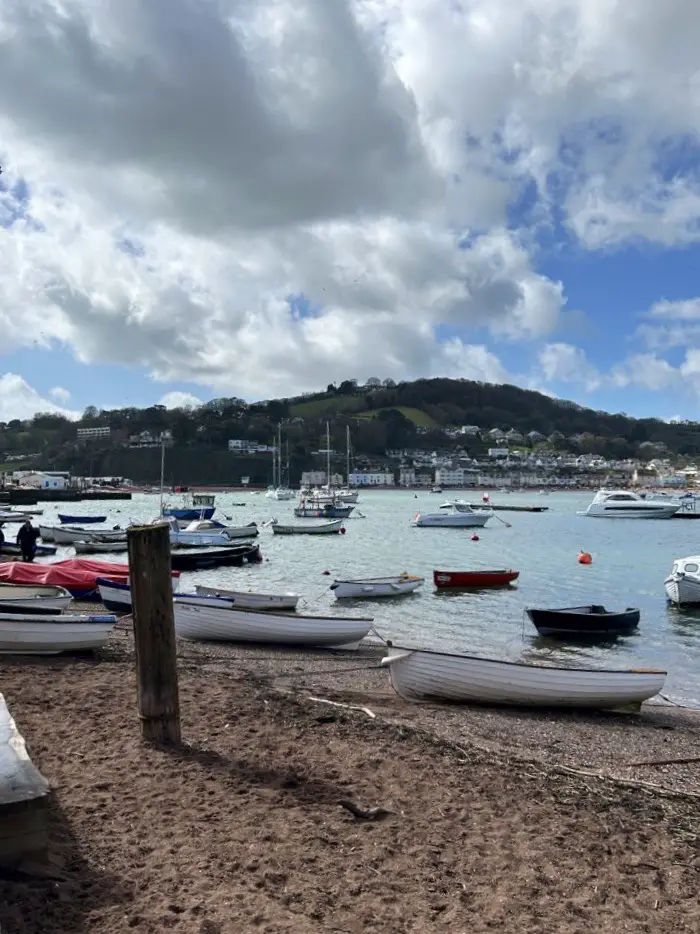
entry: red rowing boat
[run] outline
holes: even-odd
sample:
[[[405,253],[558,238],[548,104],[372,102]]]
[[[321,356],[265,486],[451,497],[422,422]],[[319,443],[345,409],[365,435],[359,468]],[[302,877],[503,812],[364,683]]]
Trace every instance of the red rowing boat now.
[[[434,583],[437,588],[481,588],[505,586],[516,580],[519,576],[520,571],[510,570],[486,570],[453,572],[434,570],[433,575]]]

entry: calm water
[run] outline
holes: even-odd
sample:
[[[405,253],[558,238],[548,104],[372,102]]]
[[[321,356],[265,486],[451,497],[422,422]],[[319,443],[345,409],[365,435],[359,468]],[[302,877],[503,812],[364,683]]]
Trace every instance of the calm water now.
[[[592,494],[493,494],[494,503],[528,503],[550,507],[542,514],[497,512],[502,522],[492,518],[473,543],[470,529],[415,529],[408,524],[417,511],[434,511],[446,497],[430,493],[374,492],[363,493],[344,536],[299,537],[273,536],[270,528],[261,528],[259,540],[265,560],[262,564],[182,575],[181,590],[192,590],[193,582],[272,592],[281,589],[301,593],[309,610],[332,608],[336,614],[373,615],[379,633],[396,641],[526,661],[540,658],[574,664],[591,662],[616,667],[644,664],[667,667],[669,674],[664,693],[686,703],[700,704],[700,611],[694,615],[667,607],[663,584],[674,557],[700,553],[700,520],[604,520],[575,515],[589,504]],[[566,647],[541,639],[523,614],[525,606],[563,606],[596,602],[612,609],[635,606],[643,611],[638,634],[608,647]],[[406,571],[426,576],[426,584],[418,594],[395,600],[336,601],[328,589],[331,580],[323,570],[342,577],[378,576]],[[432,569],[453,570],[511,567],[521,571],[518,587],[474,593],[434,593]],[[230,515],[233,524],[293,519],[294,502],[276,502],[259,493],[217,494],[217,516]],[[58,510],[108,515],[110,525],[153,519],[158,510],[158,496],[136,495],[131,502],[44,504],[43,524],[53,524]],[[581,548],[592,553],[593,565],[584,567],[576,562]],[[60,549],[59,558],[74,554],[72,549]],[[457,493],[460,498],[477,499],[475,494]]]

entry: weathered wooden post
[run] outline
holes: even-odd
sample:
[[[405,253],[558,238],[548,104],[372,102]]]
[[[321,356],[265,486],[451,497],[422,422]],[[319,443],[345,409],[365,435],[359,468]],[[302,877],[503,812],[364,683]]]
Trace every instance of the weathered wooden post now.
[[[180,744],[181,735],[178,682],[173,607],[169,528],[165,524],[130,528],[127,533],[138,688],[138,706],[143,738],[155,744]]]

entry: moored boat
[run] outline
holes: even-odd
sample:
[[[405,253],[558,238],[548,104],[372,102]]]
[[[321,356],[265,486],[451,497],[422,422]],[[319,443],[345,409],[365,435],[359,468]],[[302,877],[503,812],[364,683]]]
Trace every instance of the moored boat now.
[[[601,489],[596,495],[586,510],[576,514],[593,517],[646,519],[671,519],[681,508],[680,503],[646,498],[643,494],[622,490],[609,490]]]
[[[126,541],[126,529],[102,529],[98,530],[75,527],[51,527],[39,526],[40,535],[43,541],[51,541],[58,545],[70,545],[77,541]]]
[[[228,526],[216,520],[196,520],[185,525],[184,531],[216,532],[225,534],[229,540],[243,538],[254,538],[260,533],[256,522],[251,522],[243,526]]]
[[[63,612],[71,604],[73,597],[64,587],[49,585],[27,585],[7,583],[0,583],[0,613],[13,613],[48,614],[52,615]]]
[[[22,556],[22,551],[20,546],[15,543],[6,541],[0,544],[0,554],[10,556]],[[56,546],[44,544],[35,544],[34,550],[35,556],[48,556],[56,554],[57,550]]]
[[[452,503],[447,511],[438,513],[417,513],[411,524],[416,527],[484,527],[493,513],[486,510],[475,510],[470,507],[457,509]]]
[[[128,543],[119,541],[104,542],[95,540],[89,541],[78,541],[73,541],[73,546],[77,554],[97,554],[102,553],[115,554],[128,552]]]
[[[225,566],[239,566],[245,563],[258,563],[263,561],[259,545],[251,543],[242,543],[228,547],[201,549],[192,549],[176,550],[171,553],[171,566],[173,570],[192,571]]]
[[[662,690],[667,674],[665,670],[648,668],[615,670],[549,667],[470,656],[391,646],[381,664],[388,667],[392,685],[398,694],[408,700],[434,700],[452,702],[520,706],[613,709],[640,704]]]
[[[552,609],[527,608],[526,614],[537,630],[543,636],[558,638],[606,638],[611,638],[632,633],[637,627],[640,620],[640,610],[636,608],[627,608],[623,611],[616,612],[608,611],[603,605],[586,605],[586,606]]]
[[[678,558],[674,560],[671,571],[663,583],[667,597],[670,602],[678,606],[690,606],[700,604],[700,556],[690,556],[682,558]]]
[[[199,585],[195,587],[195,592],[199,595],[205,597],[222,597],[232,600],[234,605],[238,607],[261,610],[295,610],[297,606],[300,596],[294,593],[274,594],[269,594],[254,592],[230,590],[221,588],[216,588]]]
[[[189,640],[247,642],[343,649],[356,649],[361,641],[369,632],[373,622],[372,618],[328,616],[311,616],[298,614],[278,613],[268,610],[237,609],[229,600],[222,599],[217,607],[209,604],[199,606],[189,602],[181,603],[176,596],[174,603],[175,629],[177,637]]]
[[[205,520],[211,520],[215,512],[215,494],[195,493],[185,497],[185,501],[180,507],[173,507],[169,506],[163,509],[163,517],[182,521]]]
[[[58,514],[58,518],[61,523],[67,525],[94,524],[100,524],[107,521],[107,516],[95,516],[87,515],[77,516]]]
[[[21,614],[2,614],[0,616],[0,654],[27,654],[52,655],[64,652],[94,650],[103,647],[116,622],[115,615],[69,615],[65,614],[47,615]]]
[[[343,503],[337,500],[327,501],[302,496],[298,504],[294,509],[294,515],[298,518],[339,519],[348,518],[355,508],[354,505]]]
[[[336,580],[329,586],[336,599],[352,598],[356,599],[367,598],[374,598],[395,597],[412,593],[424,584],[424,578],[405,572],[399,575],[380,578],[345,580]]]
[[[345,532],[343,525],[343,519],[334,520],[315,525],[298,523],[294,524],[287,524],[279,523],[277,519],[273,519],[270,524],[274,534],[282,535],[309,534],[319,535],[322,534],[336,534]]]
[[[0,581],[28,585],[53,585],[64,588],[77,600],[91,600],[96,598],[97,594],[96,578],[101,577],[109,577],[123,580],[128,579],[129,571],[128,565],[82,558],[73,558],[47,564],[16,562],[0,563]]]
[[[489,588],[506,586],[515,581],[519,576],[520,572],[512,569],[501,569],[499,570],[450,571],[433,570],[433,577],[434,584],[438,589],[449,588]]]

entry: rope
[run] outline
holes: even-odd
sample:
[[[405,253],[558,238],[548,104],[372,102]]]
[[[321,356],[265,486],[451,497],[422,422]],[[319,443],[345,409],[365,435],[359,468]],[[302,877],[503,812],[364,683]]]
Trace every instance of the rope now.
[[[295,672],[276,674],[272,675],[273,678],[288,677],[292,678],[299,677],[312,677],[318,675],[363,671],[383,670],[384,666],[379,665],[359,666],[349,668],[336,668],[324,670],[316,670],[300,672]]]

